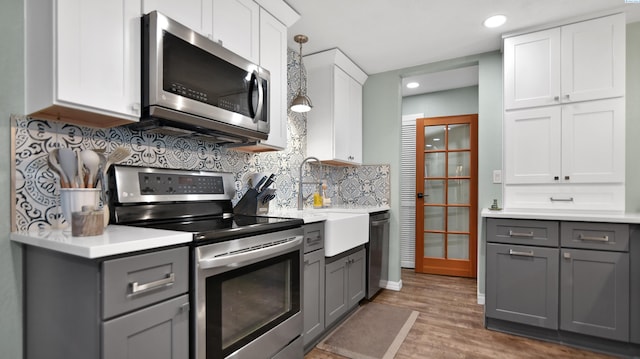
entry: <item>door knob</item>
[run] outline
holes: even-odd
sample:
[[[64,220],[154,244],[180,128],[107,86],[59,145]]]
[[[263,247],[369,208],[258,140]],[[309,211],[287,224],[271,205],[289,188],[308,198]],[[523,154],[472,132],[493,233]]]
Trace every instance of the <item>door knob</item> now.
[[[417,193],[417,198],[421,198],[420,199],[424,197],[424,194],[422,193]]]

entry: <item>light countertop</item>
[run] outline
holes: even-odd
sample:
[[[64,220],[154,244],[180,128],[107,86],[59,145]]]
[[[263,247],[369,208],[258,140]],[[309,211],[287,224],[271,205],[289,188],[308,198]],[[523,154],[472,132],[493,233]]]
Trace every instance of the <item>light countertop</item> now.
[[[191,242],[193,238],[191,233],[126,226],[116,225],[109,225],[103,234],[98,236],[78,237],[72,237],[70,231],[56,230],[49,230],[22,232],[13,232],[10,236],[12,241],[86,258],[93,259],[143,250],[152,249]]]
[[[492,210],[484,208],[481,214],[483,218],[497,218],[520,219],[554,220],[571,221],[582,221],[597,222],[620,223],[636,224],[640,223],[640,213],[613,212],[579,211],[568,211],[534,210],[520,210],[512,209]]]
[[[286,209],[275,209],[269,211],[268,216],[295,218],[303,219],[305,223],[311,223],[323,221],[327,219],[329,213],[355,213],[359,214],[362,213],[367,214],[391,210],[389,206],[376,206],[374,207],[360,207],[356,208],[334,207],[322,208],[316,209],[310,208],[306,208],[302,210],[292,209],[284,208]]]

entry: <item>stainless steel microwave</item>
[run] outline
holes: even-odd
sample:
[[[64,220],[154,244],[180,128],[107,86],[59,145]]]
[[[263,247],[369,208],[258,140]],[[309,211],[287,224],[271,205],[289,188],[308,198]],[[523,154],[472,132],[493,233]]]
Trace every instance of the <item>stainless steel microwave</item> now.
[[[206,136],[223,143],[254,143],[258,140],[267,139],[269,132],[269,116],[270,76],[268,71],[256,65],[207,38],[154,10],[143,17],[142,62],[142,94],[143,114],[140,122],[131,125],[138,130],[156,131],[179,136]]]

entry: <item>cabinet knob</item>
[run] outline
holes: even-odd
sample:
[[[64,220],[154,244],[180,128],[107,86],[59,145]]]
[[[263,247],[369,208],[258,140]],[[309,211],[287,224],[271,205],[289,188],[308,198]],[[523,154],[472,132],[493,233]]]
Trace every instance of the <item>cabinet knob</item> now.
[[[570,100],[570,94],[566,94],[564,95],[565,99]]]
[[[554,101],[559,101],[560,99],[560,97],[558,96],[554,96],[553,100],[554,98]]]
[[[567,252],[564,252],[563,254],[563,258],[566,259],[571,259],[571,254]]]
[[[565,176],[564,179],[566,180],[570,180],[570,176]]]
[[[554,176],[554,180],[557,181],[559,180],[559,176]]]

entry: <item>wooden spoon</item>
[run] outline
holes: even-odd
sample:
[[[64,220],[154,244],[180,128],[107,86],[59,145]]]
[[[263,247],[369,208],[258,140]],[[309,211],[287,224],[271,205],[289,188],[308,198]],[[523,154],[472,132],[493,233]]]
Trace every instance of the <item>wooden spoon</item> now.
[[[89,149],[85,150],[82,150],[79,155],[82,161],[87,174],[84,184],[86,188],[93,188],[95,184],[95,180],[99,170],[101,160],[99,155],[95,152]]]
[[[74,188],[78,187],[77,183],[76,178],[78,174],[78,164],[77,159],[75,153],[71,149],[67,148],[61,148],[58,152],[60,166],[66,177],[70,186]]]
[[[49,166],[53,172],[57,173],[60,179],[60,188],[69,188],[69,181],[65,173],[62,169],[59,162],[59,158],[58,149],[53,149],[49,154],[47,159]]]

